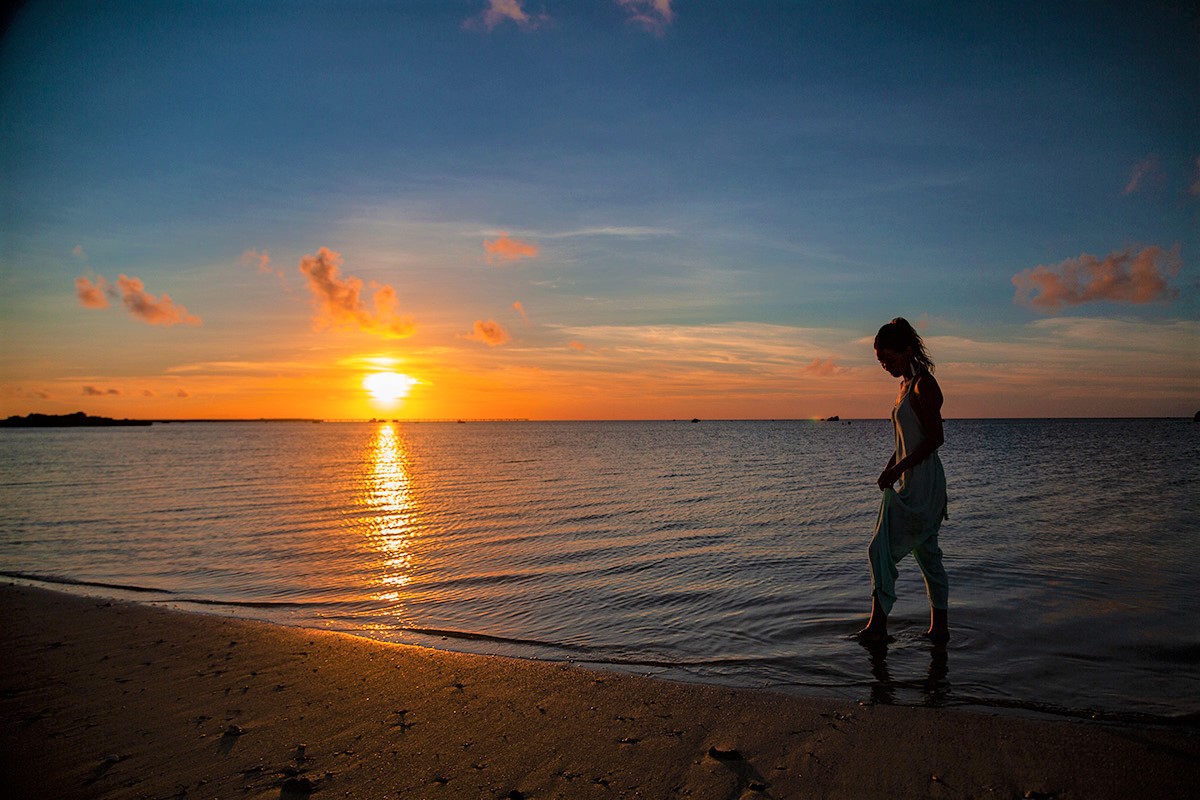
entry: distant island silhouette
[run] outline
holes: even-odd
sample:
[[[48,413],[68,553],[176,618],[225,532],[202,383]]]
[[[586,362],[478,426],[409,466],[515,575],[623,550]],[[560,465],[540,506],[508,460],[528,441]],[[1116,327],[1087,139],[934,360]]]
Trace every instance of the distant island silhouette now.
[[[51,427],[101,427],[124,426],[149,426],[153,422],[146,420],[116,419],[105,417],[90,416],[81,411],[70,414],[54,415],[32,413],[23,417],[14,415],[0,421],[0,427],[46,428]]]

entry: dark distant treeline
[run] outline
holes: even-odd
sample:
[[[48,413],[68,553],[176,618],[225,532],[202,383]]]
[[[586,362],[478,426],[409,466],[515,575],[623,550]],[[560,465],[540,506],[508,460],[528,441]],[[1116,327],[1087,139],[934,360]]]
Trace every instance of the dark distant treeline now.
[[[100,427],[123,426],[147,426],[153,424],[149,421],[124,419],[118,420],[113,418],[90,416],[81,411],[70,414],[56,415],[32,413],[23,417],[13,415],[0,422],[0,427]]]

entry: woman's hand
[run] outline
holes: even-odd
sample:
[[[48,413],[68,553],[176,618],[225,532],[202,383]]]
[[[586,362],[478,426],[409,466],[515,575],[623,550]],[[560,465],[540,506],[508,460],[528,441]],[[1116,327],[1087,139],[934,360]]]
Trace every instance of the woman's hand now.
[[[892,487],[899,479],[904,471],[894,465],[890,465],[880,475],[877,482],[881,491]]]

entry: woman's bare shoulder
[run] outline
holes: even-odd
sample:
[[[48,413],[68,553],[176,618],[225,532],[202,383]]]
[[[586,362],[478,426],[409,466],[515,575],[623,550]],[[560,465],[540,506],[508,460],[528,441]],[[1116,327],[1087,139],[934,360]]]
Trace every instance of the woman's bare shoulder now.
[[[940,404],[942,397],[942,392],[936,378],[930,373],[925,372],[917,377],[913,388],[914,393],[926,400],[935,401]]]

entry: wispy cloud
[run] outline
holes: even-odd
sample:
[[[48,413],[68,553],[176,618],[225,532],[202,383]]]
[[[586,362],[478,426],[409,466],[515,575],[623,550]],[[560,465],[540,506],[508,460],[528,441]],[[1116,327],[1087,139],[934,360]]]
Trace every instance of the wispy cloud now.
[[[1181,265],[1178,245],[1170,251],[1151,245],[1138,250],[1132,248],[1112,253],[1102,259],[1088,254],[1053,265],[1043,265],[1024,270],[1013,277],[1012,281],[1016,288],[1015,301],[1037,309],[1056,310],[1066,306],[1102,301],[1142,304],[1173,299],[1179,292],[1168,285],[1168,279],[1179,272]]]
[[[272,267],[269,251],[264,249],[261,252],[256,249],[248,249],[240,256],[239,261],[240,265],[247,268],[256,268],[259,273],[271,274],[282,277],[282,271]]]
[[[113,388],[101,389],[91,385],[85,385],[82,389],[82,394],[86,396],[91,396],[95,397],[104,396],[117,396],[121,395],[120,390]]]
[[[1122,195],[1129,195],[1146,188],[1149,182],[1162,179],[1162,174],[1158,155],[1151,154],[1133,166],[1130,171],[1130,178],[1122,191]]]
[[[490,347],[494,347],[507,343],[510,339],[508,332],[497,322],[490,319],[486,321],[478,320],[474,322],[472,333],[466,336],[465,338],[485,344]]]
[[[801,369],[801,372],[806,375],[818,377],[829,377],[838,375],[847,371],[847,369],[838,365],[832,357],[823,359],[815,358],[808,364]]]
[[[267,376],[285,373],[310,371],[314,368],[310,362],[298,361],[208,361],[169,366],[165,372],[174,374],[183,373],[198,373],[221,376],[242,376],[249,375]]]
[[[650,32],[661,36],[673,20],[673,12],[671,8],[671,0],[617,0],[618,4],[628,13],[628,21],[638,25]]]
[[[607,236],[625,238],[644,238],[675,235],[676,231],[670,229],[645,226],[596,226],[565,231],[538,234],[542,238],[561,238]]]
[[[1116,319],[1101,317],[1049,317],[984,337],[970,334],[930,336],[925,339],[939,365],[939,377],[947,391],[947,417],[1169,415],[1194,412],[1195,374],[1186,367],[1200,332],[1200,322],[1189,320]]]
[[[96,276],[94,280],[81,276],[75,279],[76,295],[82,305],[89,308],[106,308],[109,304],[109,298],[120,296],[126,308],[132,316],[150,324],[168,326],[179,324],[200,325],[202,319],[189,313],[186,308],[176,303],[165,292],[160,298],[156,298],[145,290],[144,284],[140,279],[120,274],[115,287],[102,276]]]
[[[483,241],[487,262],[491,265],[537,257],[539,250],[537,244],[517,239],[511,238],[507,232],[502,232],[497,239]]]
[[[120,274],[117,281],[124,305],[133,316],[150,324],[168,326],[179,324],[200,325],[202,319],[191,314],[182,306],[177,304],[165,293],[158,299],[146,291],[143,283],[140,279]]]
[[[106,308],[109,304],[109,296],[112,292],[111,285],[101,276],[97,276],[94,282],[83,276],[74,279],[77,297],[82,305],[89,308]]]
[[[523,305],[520,301],[515,301],[512,305],[513,310],[518,313],[526,325],[530,325],[530,319]]]
[[[812,362],[814,352],[838,353],[837,347],[850,345],[842,332],[822,329],[804,329],[788,326],[749,322],[704,325],[671,325],[562,327],[561,332],[573,343],[589,342],[588,349],[602,350],[621,362],[646,364],[656,374],[679,371],[692,373],[713,369],[723,374],[752,373],[763,375],[794,376],[799,364]]]
[[[488,0],[486,7],[478,14],[467,19],[464,23],[464,27],[471,29],[483,29],[490,32],[499,25],[505,22],[511,22],[524,29],[530,30],[535,29],[549,21],[549,17],[545,14],[530,15],[526,11],[522,0]]]
[[[86,254],[82,246],[78,244],[71,250],[73,255],[78,258],[84,259],[86,258]]]
[[[326,328],[356,330],[388,338],[405,338],[415,333],[415,325],[409,317],[400,317],[398,298],[393,287],[372,282],[370,286],[374,291],[370,308],[362,298],[363,281],[353,276],[341,274],[342,255],[322,246],[316,255],[306,254],[300,261],[299,270],[306,278],[311,292],[315,312],[314,325],[318,330]]]

